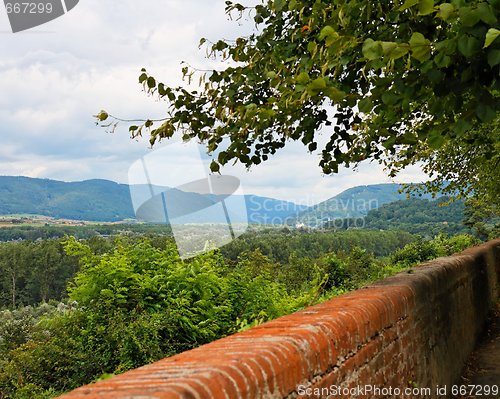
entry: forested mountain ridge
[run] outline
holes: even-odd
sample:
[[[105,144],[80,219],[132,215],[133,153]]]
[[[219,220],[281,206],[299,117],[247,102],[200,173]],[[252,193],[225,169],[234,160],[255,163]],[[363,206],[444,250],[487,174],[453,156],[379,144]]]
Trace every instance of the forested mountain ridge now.
[[[456,223],[460,225],[463,221],[465,205],[464,201],[461,200],[448,203],[449,197],[442,197],[435,200],[412,198],[405,200],[401,200],[386,204],[376,209],[370,211],[366,217],[367,226],[374,228],[379,228],[390,229],[391,227],[396,228],[403,224],[443,223],[448,224]]]
[[[41,179],[16,176],[0,176],[0,214],[6,215],[11,214],[36,214],[58,218],[81,220],[116,221],[134,217],[128,186],[124,184],[120,184],[106,180],[89,180],[78,182],[65,182],[47,179]]]
[[[332,227],[338,229],[361,228],[376,230],[398,230],[421,235],[425,237],[430,238],[442,233],[451,235],[463,233],[472,233],[471,229],[464,224],[466,206],[464,200],[450,201],[448,197],[441,197],[435,200],[416,198],[401,200],[385,204],[376,209],[370,210],[366,216],[362,218],[343,219],[341,224],[337,221],[327,222],[324,227]]]
[[[135,215],[128,185],[106,180],[96,179],[77,182],[65,182],[47,179],[7,176],[0,176],[0,215],[23,214],[35,214],[64,219],[110,222],[136,218]],[[364,217],[372,210],[389,203],[406,200],[406,194],[399,192],[402,186],[398,184],[376,184],[350,188],[331,198],[316,205],[309,207],[282,200],[254,195],[245,195],[247,215],[241,215],[232,222],[244,222],[246,216],[251,224],[294,224],[298,222],[321,227],[327,220],[360,217]],[[225,223],[216,212],[208,208],[203,214],[203,220],[212,223]],[[189,193],[183,193],[184,202],[196,203],[202,195]],[[428,194],[422,198],[431,198]]]

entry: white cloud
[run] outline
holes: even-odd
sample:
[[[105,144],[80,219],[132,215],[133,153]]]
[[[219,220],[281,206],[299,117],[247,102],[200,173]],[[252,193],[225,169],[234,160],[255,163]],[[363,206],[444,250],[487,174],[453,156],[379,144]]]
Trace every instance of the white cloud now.
[[[229,38],[253,28],[251,22],[242,27],[236,22],[228,20],[224,13],[225,0],[168,0],[160,2],[156,0],[108,2],[97,0],[83,0],[66,15],[32,30],[15,34],[10,33],[6,13],[0,13],[0,94],[0,175],[22,175],[69,180],[105,178],[126,183],[128,168],[135,160],[151,151],[146,140],[131,141],[125,127],[110,135],[95,126],[92,115],[103,108],[118,116],[127,117],[162,116],[166,106],[147,97],[137,82],[140,68],[144,67],[168,84],[181,84],[180,61],[186,61],[195,66],[213,65],[196,46],[201,36],[214,40],[222,37]],[[306,202],[325,199],[353,185],[387,182],[386,174],[378,167],[362,165],[359,172],[344,171],[334,176],[321,176],[317,155],[308,154],[301,144],[292,144],[271,160],[247,173],[240,167],[228,172],[242,177],[246,192]],[[416,180],[422,176],[419,171],[412,170],[402,177]]]

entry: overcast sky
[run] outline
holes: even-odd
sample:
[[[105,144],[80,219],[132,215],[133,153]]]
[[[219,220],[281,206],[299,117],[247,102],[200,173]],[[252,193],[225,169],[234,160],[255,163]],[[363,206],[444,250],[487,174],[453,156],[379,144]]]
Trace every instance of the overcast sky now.
[[[147,140],[135,141],[130,139],[125,125],[112,135],[95,126],[92,116],[102,108],[122,118],[163,116],[164,105],[147,97],[137,82],[140,68],[145,68],[166,83],[180,84],[180,61],[186,61],[195,66],[205,66],[204,51],[198,49],[199,38],[205,37],[209,39],[232,38],[251,28],[251,23],[229,21],[224,13],[224,0],[126,0],[114,1],[80,0],[79,4],[67,14],[40,27],[15,34],[11,33],[5,9],[0,6],[0,156],[0,175],[20,175],[71,181],[101,178],[127,183],[129,167],[138,159],[151,153]],[[300,145],[291,145],[270,161],[255,168],[249,174],[241,168],[223,171],[242,178],[244,192],[309,203],[324,200],[350,187],[358,185],[391,182],[376,164],[363,164],[357,172],[342,170],[338,175],[323,176],[318,166],[318,154],[310,154]],[[415,167],[401,175],[396,181],[422,181],[423,175]],[[165,159],[164,169],[168,175],[169,163],[176,164],[176,159]]]

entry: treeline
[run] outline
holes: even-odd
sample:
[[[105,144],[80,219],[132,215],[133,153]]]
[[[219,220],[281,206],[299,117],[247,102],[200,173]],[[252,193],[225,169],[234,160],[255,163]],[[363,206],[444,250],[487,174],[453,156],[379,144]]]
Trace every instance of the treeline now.
[[[385,256],[404,246],[418,237],[403,231],[381,231],[359,230],[338,231],[318,230],[301,230],[285,228],[279,229],[272,229],[253,231],[246,233],[222,248],[221,251],[226,258],[234,261],[241,253],[258,249],[273,261],[283,264],[287,263],[292,254],[297,257],[317,258],[327,253],[341,251],[348,251],[357,246],[377,256]]]
[[[134,235],[171,235],[171,230],[170,226],[162,224],[92,224],[81,226],[57,225],[36,226],[28,225],[15,226],[0,228],[0,242],[4,242],[22,240],[29,240],[33,241],[41,239],[53,239],[62,238],[66,236],[73,236],[81,239],[85,239],[96,236],[110,236],[119,234]]]
[[[51,300],[59,301],[66,297],[66,285],[79,269],[78,259],[67,254],[63,247],[64,238],[43,240],[0,243],[0,308],[5,307],[13,308],[25,305],[33,305]],[[333,232],[314,231],[309,233],[286,229],[261,230],[247,233],[221,249],[221,254],[230,262],[237,262],[241,254],[258,251],[272,262],[284,265],[299,259],[308,262],[330,252],[348,251],[357,246],[377,256],[385,256],[415,239],[411,234],[401,232],[346,231],[337,233]],[[147,226],[151,228],[147,235],[134,231],[128,231],[122,235],[105,237],[94,236],[83,241],[96,253],[100,254],[112,250],[118,237],[132,243],[147,237],[153,246],[162,249],[174,242],[173,238],[165,234],[154,234],[155,229],[166,228],[162,226]]]
[[[0,245],[0,308],[5,307],[15,308],[24,305],[36,304],[53,299],[60,300],[66,296],[66,287],[69,279],[73,277],[79,268],[77,259],[66,254],[60,240],[44,240],[37,242],[27,241],[4,243]]]
[[[67,285],[80,269],[79,258],[65,252],[64,243],[68,238],[53,239],[30,241],[29,240],[0,243],[0,308],[15,308],[19,306],[34,305],[51,301],[61,301],[67,297]],[[157,234],[141,235],[137,233],[106,237],[96,236],[81,241],[97,254],[103,254],[113,250],[117,239],[133,242],[149,237],[151,244],[156,247],[164,247],[174,241],[171,237]]]
[[[465,205],[464,201],[459,200],[451,202],[448,197],[442,197],[435,200],[412,198],[383,205],[379,208],[370,211],[366,217],[365,222],[365,228],[390,230],[391,229],[402,230],[428,237],[433,237],[441,233],[452,235],[464,233],[469,233],[472,231],[464,223],[465,213]]]
[[[314,247],[311,237],[321,240],[320,234],[282,232],[282,237],[274,230],[260,236],[252,233],[234,242],[243,251],[236,255],[227,247],[184,261],[180,259],[171,239],[159,236],[152,238],[122,237],[84,241],[71,238],[49,244],[63,247],[64,256],[79,262],[79,270],[66,287],[67,295],[62,302],[23,307],[0,312],[0,399],[50,398],[81,385],[125,371],[247,328],[366,284],[435,257],[455,253],[477,242],[468,234],[449,238],[440,236],[430,241],[408,235],[408,244],[399,246],[396,236],[392,237],[395,250],[380,257],[371,250],[349,242],[354,232],[337,233],[339,240],[335,245],[343,248]],[[365,232],[357,242],[371,246],[379,232]],[[277,245],[290,240],[285,252],[274,252],[272,247],[258,246],[259,239],[261,244],[271,242]],[[332,238],[332,233],[325,233],[325,237]],[[383,247],[380,251],[388,251],[390,247]],[[318,248],[323,251],[313,255]]]
[[[473,199],[452,201],[449,197],[442,197],[435,200],[416,198],[395,201],[369,211],[365,217],[338,219],[325,222],[322,228],[335,231],[368,229],[373,230],[395,230],[404,231],[430,239],[440,234],[452,235],[463,234],[472,234],[484,241],[498,237],[500,233],[500,218],[498,208],[492,205],[488,205]]]

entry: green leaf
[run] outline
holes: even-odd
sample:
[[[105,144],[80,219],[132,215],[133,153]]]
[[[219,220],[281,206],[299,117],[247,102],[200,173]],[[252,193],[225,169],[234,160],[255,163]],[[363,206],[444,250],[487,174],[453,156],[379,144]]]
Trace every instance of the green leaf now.
[[[406,0],[403,5],[399,7],[399,11],[403,11],[414,6],[419,3],[419,0]]]
[[[489,106],[485,104],[479,103],[476,109],[476,114],[481,121],[486,123],[494,120],[496,116],[496,113],[494,109],[493,109]]]
[[[364,43],[362,48],[362,52],[365,58],[369,60],[375,60],[381,58],[383,55],[383,49],[381,44],[379,41],[375,41],[372,39],[366,39]]]
[[[309,95],[313,96],[317,95],[320,91],[324,91],[327,87],[327,83],[325,79],[321,77],[318,77],[310,82],[307,86],[307,90],[309,94]]]
[[[220,168],[220,165],[214,160],[213,159],[210,165],[210,170],[215,173],[219,172]]]
[[[428,136],[427,138],[427,142],[430,148],[436,150],[440,148],[441,148],[445,141],[445,137],[438,131],[431,131]]]
[[[307,87],[313,90],[321,90],[326,88],[327,87],[325,79],[321,77],[319,77],[311,82]]]
[[[469,130],[471,126],[471,123],[465,120],[461,119],[459,119],[456,123],[453,129],[453,130],[457,135],[458,136],[462,136],[465,132]]]
[[[274,0],[274,9],[279,12],[280,11],[282,11],[286,3],[285,0]]]
[[[108,119],[109,115],[106,111],[102,110],[96,115],[96,116],[99,121],[106,121],[104,120]]]
[[[439,52],[434,58],[434,62],[437,67],[442,68],[446,68],[451,65],[451,57],[450,57],[443,52]]]
[[[439,69],[435,69],[433,68],[426,72],[426,74],[431,82],[435,84],[437,84],[441,82],[444,78],[444,74]]]
[[[338,40],[339,36],[338,32],[336,32],[334,28],[330,26],[325,26],[321,31],[318,37],[319,40],[324,40],[326,45],[327,46],[331,46],[334,42]]]
[[[313,55],[317,50],[317,43],[313,41],[311,41],[310,43],[309,41],[307,48],[310,54]]]
[[[390,52],[389,57],[392,59],[397,59],[402,57],[408,53],[409,51],[409,46],[405,44],[400,44]]]
[[[396,141],[396,137],[394,136],[392,136],[385,140],[382,145],[387,149],[393,148]]]
[[[319,36],[318,35],[319,40],[323,40],[328,37],[333,35],[337,34],[337,33],[333,27],[329,26],[326,26],[321,29]]]
[[[500,34],[500,30],[494,28],[490,28],[486,34],[485,41],[483,48],[485,48],[489,47],[492,43]]]
[[[390,42],[383,41],[379,42],[382,47],[383,53],[385,55],[387,55],[398,46],[398,44],[394,42]]]
[[[161,82],[158,86],[158,91],[159,95],[164,96],[166,95],[167,91],[165,88],[165,85],[162,83]]]
[[[288,10],[291,11],[295,10],[296,9],[298,4],[296,0],[291,0],[288,5]]]
[[[221,40],[219,40],[212,46],[213,50],[220,51],[222,51],[228,47],[229,47],[227,43],[225,41]]]
[[[418,143],[418,139],[414,133],[410,131],[408,131],[403,135],[399,137],[398,136],[398,141],[400,144],[413,145],[417,144]]]
[[[445,40],[435,43],[435,48],[438,52],[442,52],[447,55],[454,55],[456,51],[457,46],[457,42],[456,38],[452,39]]]
[[[458,50],[466,57],[472,57],[476,52],[480,50],[481,46],[479,40],[473,36],[472,36],[465,34],[460,37],[458,41]]]
[[[465,27],[471,27],[478,23],[481,18],[479,13],[477,9],[473,9],[472,7],[460,7],[459,9],[459,13],[460,19],[462,23]]]
[[[431,14],[434,10],[434,0],[420,0],[419,3],[418,7],[419,11],[418,14],[421,15],[426,15]]]
[[[454,15],[455,11],[456,11],[454,5],[449,3],[443,3],[438,6],[438,9],[436,15],[437,18],[441,18],[442,20],[447,21],[450,17]]]
[[[409,44],[412,52],[412,56],[416,59],[422,62],[430,58],[431,51],[430,46],[430,41],[426,39],[421,33],[415,31],[410,39]]]
[[[307,72],[301,72],[295,79],[296,82],[302,85],[304,85],[308,83],[310,79],[310,78]]]
[[[387,91],[383,93],[381,97],[384,104],[389,105],[391,106],[396,104],[399,100],[401,98],[397,95],[389,91]]]
[[[270,71],[266,73],[266,78],[269,79],[274,79],[277,75],[274,71]]]
[[[156,82],[154,78],[152,77],[148,77],[147,80],[147,84],[148,88],[152,89],[153,88],[156,86]]]
[[[295,87],[295,91],[298,92],[302,92],[304,91],[306,87],[302,84],[296,84]]]
[[[373,108],[373,103],[370,97],[365,97],[358,102],[358,107],[359,111],[363,112],[363,113],[367,114],[371,112]]]
[[[147,78],[148,77],[146,73],[142,73],[139,77],[139,83],[141,83],[142,84]]]
[[[408,53],[409,51],[409,46],[405,43],[401,44],[393,42],[380,42],[383,50],[384,55],[391,59],[397,59],[402,57]]]
[[[225,164],[227,161],[229,157],[227,152],[225,151],[221,151],[218,155],[218,162],[222,164]]]
[[[495,49],[491,49],[488,53],[488,64],[492,67],[496,66],[496,65],[500,64],[500,50]]]
[[[497,23],[497,19],[493,10],[491,6],[484,2],[479,4],[478,3],[477,12],[479,16],[482,21],[489,25],[493,25]]]
[[[340,90],[335,87],[329,87],[325,92],[326,95],[334,102],[339,102],[343,100],[346,96],[346,94],[344,91]]]

